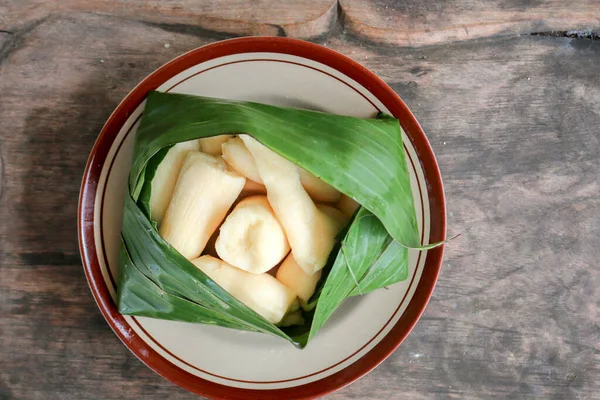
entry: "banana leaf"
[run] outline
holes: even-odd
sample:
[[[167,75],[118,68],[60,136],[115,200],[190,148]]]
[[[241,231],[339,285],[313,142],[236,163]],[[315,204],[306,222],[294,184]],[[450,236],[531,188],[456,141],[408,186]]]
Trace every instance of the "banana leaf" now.
[[[150,158],[163,148],[183,141],[229,133],[247,133],[279,154],[324,180],[343,193],[348,195],[377,216],[394,239],[405,246],[415,248],[421,246],[419,238],[412,194],[399,123],[389,115],[381,114],[379,118],[363,119],[298,109],[277,107],[258,103],[225,100],[186,95],[155,92],[149,94],[143,116],[136,135],[133,163],[129,181],[133,196],[136,201],[144,182],[143,173]]]
[[[216,325],[224,327],[265,333],[281,337],[302,348],[309,342],[346,298],[367,293],[406,279],[408,273],[407,248],[420,246],[413,199],[402,141],[402,133],[398,120],[381,113],[377,118],[363,119],[261,104],[168,93],[150,92],[136,137],[123,218],[118,295],[118,309],[123,314]],[[160,237],[155,222],[150,219],[149,202],[152,195],[152,179],[160,163],[173,144],[213,135],[248,133],[274,151],[317,176],[360,203],[361,207],[344,233],[341,243],[333,251],[304,317],[305,325],[280,328],[272,324],[229,294]]]

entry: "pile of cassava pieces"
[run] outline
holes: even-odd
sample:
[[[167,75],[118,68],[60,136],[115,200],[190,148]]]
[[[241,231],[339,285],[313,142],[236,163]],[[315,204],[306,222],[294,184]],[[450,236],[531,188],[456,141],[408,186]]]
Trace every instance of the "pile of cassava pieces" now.
[[[272,323],[284,326],[304,323],[301,309],[308,310],[308,301],[313,294],[338,234],[358,207],[357,203],[317,177],[280,156],[248,135],[223,135],[180,143],[172,147],[160,164],[152,181],[152,192],[150,200],[151,218],[157,222],[160,235],[187,259],[232,295]]]

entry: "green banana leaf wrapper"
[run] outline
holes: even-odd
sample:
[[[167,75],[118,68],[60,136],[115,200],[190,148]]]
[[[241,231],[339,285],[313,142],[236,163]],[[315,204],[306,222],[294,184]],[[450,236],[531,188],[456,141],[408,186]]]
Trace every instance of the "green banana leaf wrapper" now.
[[[411,188],[402,139],[402,131],[398,120],[386,114],[380,114],[375,118],[364,119],[261,104],[153,91],[149,93],[135,140],[133,159],[125,203],[121,236],[120,265],[118,284],[118,310],[123,314],[211,325],[270,334],[287,340],[299,348],[305,347],[346,298],[367,293],[406,279],[408,274],[408,248],[421,248]],[[232,296],[180,254],[159,236],[155,222],[150,219],[149,201],[152,195],[152,179],[160,163],[172,146],[177,143],[210,136],[247,133],[280,155],[312,173],[362,205],[339,237],[339,242],[332,252],[304,316],[305,324],[283,328],[275,326]]]

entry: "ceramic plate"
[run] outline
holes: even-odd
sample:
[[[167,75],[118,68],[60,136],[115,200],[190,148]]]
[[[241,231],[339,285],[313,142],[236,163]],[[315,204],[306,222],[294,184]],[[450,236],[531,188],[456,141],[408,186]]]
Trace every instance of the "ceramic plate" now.
[[[119,238],[126,183],[132,155],[132,145],[147,93],[153,90],[253,101],[283,106],[289,106],[360,117],[371,117],[384,110],[399,119],[406,133],[405,144],[421,236],[423,245],[445,239],[445,208],[441,178],[432,150],[420,126],[405,104],[388,86],[371,72],[345,56],[315,44],[284,38],[242,38],[220,42],[191,51],[166,64],[144,80],[128,95],[109,118],[92,150],[84,175],[80,197],[79,220],[80,249],[87,278],[96,301],[107,321],[126,346],[148,366],[164,377],[193,392],[212,398],[242,399],[263,398],[311,398],[331,392],[361,377],[379,364],[397,348],[413,327],[429,299],[439,272],[443,249],[439,248],[425,252],[410,252],[409,279],[391,287],[346,301],[311,343],[302,351],[283,340],[262,334],[230,330],[224,328],[119,315],[115,304]]]

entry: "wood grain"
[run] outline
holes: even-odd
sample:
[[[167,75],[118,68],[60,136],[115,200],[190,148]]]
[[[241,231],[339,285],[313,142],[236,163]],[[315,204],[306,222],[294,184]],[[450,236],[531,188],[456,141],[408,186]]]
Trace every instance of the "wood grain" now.
[[[447,193],[449,234],[463,233],[448,246],[440,280],[424,316],[400,349],[366,378],[332,395],[330,399],[485,399],[494,398],[595,399],[600,391],[600,249],[596,242],[600,234],[600,80],[600,40],[528,36],[500,37],[416,48],[377,45],[334,31],[325,44],[358,60],[384,78],[409,105],[427,132],[440,164]],[[168,25],[88,12],[56,12],[43,17],[41,13],[13,32],[0,35],[0,281],[0,399],[189,399],[198,398],[160,378],[135,358],[117,339],[98,311],[87,286],[77,251],[76,210],[80,178],[90,149],[107,116],[132,87],[155,68],[179,54],[228,35],[212,32],[175,29]]]
[[[214,0],[181,0],[165,2],[161,0],[141,1],[113,0],[67,0],[55,1],[33,0],[13,0],[0,7],[0,29],[15,31],[20,29],[32,22],[53,15],[67,15],[73,13],[90,13],[111,15],[158,25],[165,29],[180,32],[186,32],[198,35],[208,34],[233,35],[264,35],[287,36],[302,38],[313,38],[327,33],[335,21],[337,13],[337,6],[335,0],[302,0],[290,2],[281,2],[266,0],[247,1],[239,0],[225,2]]]
[[[429,0],[408,0],[404,1],[386,0],[339,0],[345,27],[350,34],[373,42],[409,46],[432,44],[500,35],[528,34],[534,32],[563,31],[576,30],[583,31],[600,29],[600,2],[596,0],[580,0],[569,2],[557,0],[541,0],[525,1],[505,0],[494,2],[465,0],[441,1]]]

